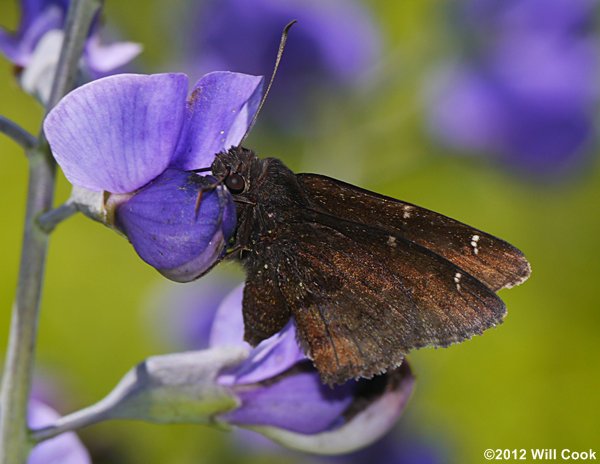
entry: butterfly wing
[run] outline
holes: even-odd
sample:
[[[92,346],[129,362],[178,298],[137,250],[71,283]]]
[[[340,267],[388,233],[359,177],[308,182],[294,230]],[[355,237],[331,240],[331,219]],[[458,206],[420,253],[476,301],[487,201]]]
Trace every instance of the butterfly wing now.
[[[248,260],[246,266],[247,276],[244,288],[243,301],[244,337],[247,342],[254,346],[282,329],[289,320],[292,315],[285,298],[280,289],[279,277],[275,272],[277,268],[276,258],[272,253],[272,248],[259,245],[256,249],[256,253],[261,253],[261,260]]]
[[[521,252],[507,242],[455,220],[429,210],[385,196],[377,194],[325,176],[313,174],[300,174],[296,177],[316,210],[336,217],[361,224],[366,224],[422,246],[450,261],[495,291],[517,285],[526,280],[530,274],[530,265]]]
[[[389,231],[306,210],[296,223],[291,223],[279,230],[276,246],[258,243],[252,252],[262,257],[248,261],[247,291],[244,296],[244,312],[247,341],[257,342],[281,326],[286,314],[292,314],[296,322],[299,340],[327,383],[341,383],[356,377],[370,377],[400,364],[409,350],[429,345],[444,346],[467,339],[500,322],[505,312],[504,304],[492,290],[455,264],[417,244]]]

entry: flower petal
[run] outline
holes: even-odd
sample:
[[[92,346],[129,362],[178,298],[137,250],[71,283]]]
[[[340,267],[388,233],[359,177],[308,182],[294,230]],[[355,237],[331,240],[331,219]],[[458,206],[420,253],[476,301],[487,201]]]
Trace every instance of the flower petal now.
[[[265,435],[284,446],[306,452],[322,454],[339,454],[351,452],[373,443],[390,430],[402,413],[412,392],[414,379],[408,365],[405,361],[398,369],[370,380],[361,380],[363,391],[359,389],[356,400],[344,413],[344,422],[320,433],[312,434],[291,432],[283,427],[273,426],[249,426],[254,430]],[[287,413],[293,415],[298,414],[293,410]]]
[[[32,23],[38,18],[52,8],[57,9],[62,12],[63,16],[66,14],[71,0],[20,0],[21,8],[21,18],[19,27],[21,30],[30,28]]]
[[[85,55],[88,68],[93,77],[98,77],[103,76],[114,70],[123,66],[132,60],[142,52],[142,45],[134,42],[118,42],[106,45],[100,43],[98,36],[92,36],[87,40]]]
[[[187,77],[181,74],[133,75],[124,74],[112,76],[89,83],[68,94],[49,114],[44,123],[44,129],[56,160],[71,183],[92,190],[104,190],[115,193],[131,192],[141,187],[162,173],[171,161],[184,122],[187,87]]]
[[[197,169],[210,166],[216,154],[238,144],[245,134],[258,107],[262,93],[263,77],[229,72],[213,72],[202,77],[195,87],[189,102],[186,126],[177,149],[177,155],[172,166],[185,170]]]
[[[292,367],[299,362],[307,359],[297,340],[295,324],[291,319],[286,326],[279,332],[266,340],[263,340],[250,354],[247,360],[242,364],[232,373],[230,377],[221,379],[224,382],[230,382],[237,385],[254,383],[273,378]]]
[[[350,382],[333,389],[323,384],[318,373],[308,360],[288,371],[277,380],[272,379],[264,384],[245,385],[239,389],[234,391],[243,403],[240,407],[219,417],[225,421],[245,427],[266,426],[302,434],[315,434],[328,429],[339,420],[344,412],[354,400],[355,382]]]
[[[154,267],[167,277],[173,280],[183,282],[195,279],[212,267],[221,256],[228,238],[225,233],[234,229],[230,224],[235,224],[235,206],[231,197],[225,190],[219,187],[204,191],[198,212],[195,210],[199,191],[213,181],[190,172],[168,169],[154,181],[139,191],[117,208],[115,217],[117,227],[125,233],[142,259]]]
[[[254,383],[275,377],[306,358],[297,341],[295,325],[292,319],[288,324],[278,333],[263,341],[252,350],[248,359],[233,372],[221,376],[220,382],[224,384],[235,385]],[[244,340],[244,324],[242,311],[243,291],[244,285],[242,284],[229,293],[218,309],[214,319],[210,335],[210,346],[237,345],[251,347]]]
[[[244,284],[240,284],[225,297],[217,310],[210,333],[209,344],[210,347],[224,346],[244,346],[250,348],[250,345],[244,341],[244,325],[242,311],[243,292]]]
[[[91,464],[91,460],[87,451],[74,432],[69,432],[43,442],[35,446],[31,452],[27,461],[28,464],[50,464],[54,463],[67,464]],[[38,429],[54,423],[60,417],[58,413],[48,406],[36,400],[30,400],[28,416],[29,427]]]
[[[212,237],[203,251],[189,261],[175,267],[167,269],[158,269],[161,274],[167,278],[174,281],[183,283],[193,281],[209,271],[211,267],[217,263],[219,259],[224,255],[226,240],[220,228]]]
[[[55,74],[64,38],[64,31],[55,29],[46,33],[39,41],[33,52],[29,58],[26,66],[20,76],[20,83],[22,88],[29,94],[39,99],[44,105],[48,102],[52,88],[53,82],[53,78]]]

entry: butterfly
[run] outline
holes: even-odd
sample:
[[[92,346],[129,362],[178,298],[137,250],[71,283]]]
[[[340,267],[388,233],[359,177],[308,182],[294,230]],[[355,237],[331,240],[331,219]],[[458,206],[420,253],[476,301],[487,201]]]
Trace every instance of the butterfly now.
[[[217,155],[211,167],[212,172],[232,195],[237,207],[238,222],[229,253],[240,260],[246,271],[243,305],[245,340],[254,345],[278,332],[293,318],[299,342],[325,382],[333,386],[355,378],[368,378],[399,366],[411,350],[427,346],[444,347],[470,338],[502,322],[507,309],[495,292],[523,283],[530,274],[530,265],[522,253],[507,242],[450,218],[418,206],[365,190],[347,183],[317,174],[295,174],[276,158],[259,159],[252,150],[237,146]]]

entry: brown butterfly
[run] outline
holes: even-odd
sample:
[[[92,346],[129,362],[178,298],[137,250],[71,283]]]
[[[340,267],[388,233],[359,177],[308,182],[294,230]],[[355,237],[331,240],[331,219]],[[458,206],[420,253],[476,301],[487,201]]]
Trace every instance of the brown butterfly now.
[[[243,302],[245,339],[253,345],[281,330],[292,316],[296,324],[299,341],[325,381],[334,384],[360,377],[368,378],[399,365],[410,350],[427,346],[445,346],[465,340],[501,322],[506,312],[505,305],[495,292],[522,283],[530,274],[530,266],[521,252],[507,242],[437,213],[324,176],[313,174],[295,174],[276,158],[260,159],[251,151],[240,146],[218,155],[210,169],[233,196],[237,206],[238,222],[231,246],[247,271]]]

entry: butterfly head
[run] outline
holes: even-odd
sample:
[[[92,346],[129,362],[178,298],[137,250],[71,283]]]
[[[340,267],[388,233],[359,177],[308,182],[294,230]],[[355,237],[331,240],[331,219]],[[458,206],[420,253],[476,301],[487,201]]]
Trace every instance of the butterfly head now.
[[[211,167],[212,173],[217,179],[221,180],[230,193],[234,195],[242,195],[248,192],[260,169],[258,168],[259,160],[252,150],[237,146],[230,149],[217,155]]]

